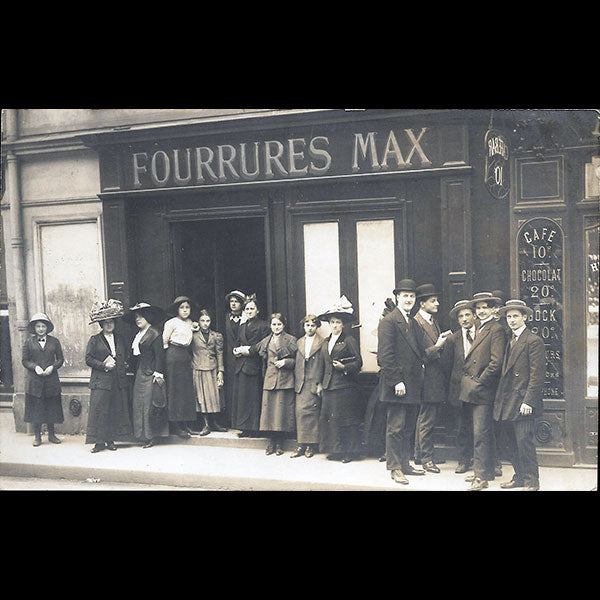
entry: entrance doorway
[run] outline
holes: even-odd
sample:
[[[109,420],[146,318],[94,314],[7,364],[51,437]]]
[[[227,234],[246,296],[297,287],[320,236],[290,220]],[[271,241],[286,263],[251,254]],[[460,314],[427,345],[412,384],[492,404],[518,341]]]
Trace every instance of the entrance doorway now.
[[[264,218],[260,217],[247,218],[211,219],[173,223],[171,233],[173,252],[175,295],[187,295],[197,302],[201,308],[206,308],[212,316],[212,326],[216,331],[224,332],[224,322],[228,307],[224,298],[230,290],[241,290],[247,294],[256,293],[262,318],[266,318],[268,301],[267,294],[267,276],[265,248]]]

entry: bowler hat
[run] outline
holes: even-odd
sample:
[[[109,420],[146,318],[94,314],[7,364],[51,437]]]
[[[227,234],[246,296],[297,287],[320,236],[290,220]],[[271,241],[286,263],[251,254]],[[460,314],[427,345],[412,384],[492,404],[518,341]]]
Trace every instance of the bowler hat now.
[[[499,308],[498,313],[504,317],[508,311],[512,309],[518,310],[527,315],[525,316],[531,316],[534,312],[524,301],[517,299],[511,299],[506,302],[505,306]]]
[[[234,290],[226,294],[225,299],[228,303],[231,297],[235,297],[239,299],[239,301],[243,304],[246,300],[247,297],[246,294],[238,290]]]
[[[411,279],[403,279],[395,286],[397,287],[393,290],[393,294],[395,295],[402,291],[416,292],[416,283]]]
[[[472,301],[468,300],[460,300],[455,303],[454,307],[450,310],[449,314],[452,319],[457,318],[459,312],[463,309],[469,309],[473,311]]]
[[[158,324],[166,318],[165,311],[161,308],[157,306],[153,306],[145,302],[138,302],[135,306],[131,307],[128,312],[124,315],[123,320],[131,324],[135,324],[135,313],[138,312],[152,325]]]
[[[198,307],[195,302],[186,296],[178,296],[173,302],[166,310],[167,315],[173,316],[177,316],[179,307],[182,303],[187,302],[189,303],[191,309],[191,313],[195,313],[198,312]]]
[[[433,296],[437,296],[440,295],[436,292],[434,284],[427,283],[421,285],[416,288],[416,299],[418,300],[422,298]]]
[[[500,305],[502,302],[501,298],[492,294],[491,292],[480,292],[473,295],[471,302],[473,307],[474,308],[478,302],[482,302],[483,301],[488,302],[488,305],[492,306],[496,305]]]
[[[96,322],[122,317],[124,313],[124,309],[122,304],[119,300],[109,299],[108,301],[104,302],[95,301],[90,312],[90,325]]]
[[[44,322],[47,326],[47,332],[45,333],[50,333],[54,328],[53,324],[45,313],[41,312],[34,314],[31,318],[28,324],[28,329],[31,333],[35,333],[35,323],[39,321]]]

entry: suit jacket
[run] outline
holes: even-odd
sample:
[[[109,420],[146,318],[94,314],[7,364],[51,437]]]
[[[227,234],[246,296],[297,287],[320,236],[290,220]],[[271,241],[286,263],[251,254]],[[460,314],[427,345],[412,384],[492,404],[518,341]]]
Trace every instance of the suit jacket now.
[[[351,336],[347,336],[343,330],[333,347],[331,354],[329,352],[328,347],[331,336],[327,337],[322,345],[320,350],[323,361],[321,382],[323,389],[330,390],[335,390],[358,386],[355,376],[359,372],[362,367],[362,360],[357,341]],[[333,368],[333,360],[340,360],[347,358],[353,358],[349,361],[344,363],[345,368],[343,371]]]
[[[299,339],[297,343],[297,351],[295,365],[295,392],[300,394],[306,380],[310,383],[311,387],[310,392],[316,395],[316,385],[323,372],[323,356],[320,350],[325,340],[317,333],[315,333],[309,355],[307,356],[305,351],[306,341],[306,335]]]
[[[422,400],[422,392],[424,380],[424,365],[425,357],[420,332],[414,319],[410,317],[408,325],[399,309],[395,309],[380,320],[378,327],[378,351],[377,358],[380,368],[380,382],[382,386],[381,401],[405,404],[420,404]],[[395,386],[401,382],[405,383],[406,394],[402,396],[395,396]]]
[[[245,346],[251,346],[249,356],[243,356],[235,357],[234,369],[236,373],[242,372],[247,375],[254,376],[260,375],[262,371],[262,359],[254,347],[270,333],[270,327],[266,322],[257,318],[253,318],[240,325],[238,339],[238,345]]]
[[[140,355],[136,357],[132,355],[132,361],[135,360],[137,364],[135,371],[136,373],[140,368],[145,375],[152,375],[155,371],[164,375],[166,370],[165,349],[164,351],[162,336],[154,326],[150,326],[140,341],[139,347],[140,351]]]
[[[112,386],[113,371],[105,372],[103,362],[111,353],[110,348],[102,332],[90,337],[87,345],[85,359],[86,364],[92,368],[89,385],[90,389],[99,389],[110,390]],[[128,387],[129,383],[126,374],[127,366],[130,350],[121,336],[114,334],[114,338],[116,354],[115,358],[116,364],[115,370],[116,370],[119,388],[124,389]]]
[[[239,346],[239,334],[240,322],[236,323],[230,320],[230,313],[227,313],[225,320],[224,349],[225,356],[227,357],[225,362],[228,363],[231,358],[232,362],[234,358],[232,352],[233,348]]]
[[[520,405],[524,402],[533,408],[533,417],[538,416],[543,410],[543,386],[545,379],[546,362],[545,357],[545,348],[542,339],[526,328],[515,343],[512,349],[510,349],[510,341],[507,343],[500,381],[497,390],[494,405],[494,420],[510,421],[525,417],[519,413]]]
[[[282,332],[279,341],[279,348],[276,356],[269,350],[269,345],[273,337],[272,333],[259,342],[256,346],[256,350],[263,360],[263,373],[264,377],[263,386],[263,390],[288,389],[294,389],[294,370],[297,347],[297,339],[286,332]],[[277,368],[274,364],[274,361],[282,359],[285,365],[281,368]]]
[[[205,341],[203,334],[199,331],[193,332],[192,343],[192,354],[193,352],[192,367],[195,370],[202,370],[211,371],[215,369],[224,373],[224,354],[223,350],[224,340],[223,335],[210,329],[209,334],[208,341]]]
[[[500,324],[492,318],[477,330],[474,341],[464,363],[460,397],[461,401],[471,403],[493,405],[498,381],[500,377],[506,342],[505,332]]]
[[[423,386],[422,399],[423,403],[439,403],[446,400],[446,379],[442,364],[441,353],[442,347],[436,349],[435,344],[441,332],[440,328],[435,318],[432,318],[433,323],[431,326],[418,312],[414,317],[415,321],[421,330],[421,339],[424,350],[425,358],[424,382]]]
[[[58,339],[50,335],[46,335],[46,343],[43,350],[37,339],[37,336],[34,335],[25,341],[22,351],[22,364],[26,368],[25,393],[29,394],[36,397],[42,397],[44,394],[49,397],[58,396],[61,392],[61,386],[57,370],[64,364],[64,358],[61,345]],[[35,373],[35,367],[39,366],[44,369],[51,365],[53,366],[53,370],[51,374],[47,376],[41,376]]]

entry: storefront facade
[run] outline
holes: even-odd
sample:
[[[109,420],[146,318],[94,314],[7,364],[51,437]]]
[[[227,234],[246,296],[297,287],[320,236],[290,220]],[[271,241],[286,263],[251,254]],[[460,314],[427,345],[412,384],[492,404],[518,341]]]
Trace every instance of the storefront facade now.
[[[263,317],[275,310],[287,314],[291,333],[299,335],[299,320],[308,312],[320,313],[343,294],[352,301],[360,326],[354,329],[364,363],[361,381],[367,394],[376,381],[376,329],[383,307],[398,280],[407,277],[434,284],[442,296],[439,317],[444,328],[456,327],[447,316],[454,303],[478,291],[499,289],[536,307],[535,325],[547,344],[548,376],[544,413],[536,435],[542,464],[569,465],[597,460],[597,374],[592,367],[594,344],[586,344],[597,332],[597,279],[590,256],[598,238],[598,198],[590,165],[598,154],[593,113],[577,123],[576,141],[567,147],[568,127],[564,127],[553,153],[533,148],[523,114],[452,110],[309,110],[305,111],[268,111],[239,118],[184,119],[76,132],[79,166],[84,155],[97,165],[97,179],[83,177],[89,187],[98,186],[87,202],[70,202],[71,215],[63,221],[42,216],[34,224],[32,270],[55,275],[36,288],[38,305],[74,328],[67,337],[87,341],[81,322],[93,294],[121,299],[128,307],[141,300],[166,307],[177,295],[188,294],[214,314],[217,329],[222,328],[226,309],[223,298],[231,288],[256,293]],[[79,264],[84,292],[70,296],[69,281],[60,282],[60,262],[51,249],[70,246],[79,249],[69,260],[70,281]],[[73,343],[68,376],[85,415],[85,367],[78,358],[80,347]],[[448,414],[439,425],[439,443],[452,447],[453,426]],[[487,144],[492,123],[506,145]],[[556,186],[548,184],[555,163]],[[18,155],[17,140],[8,148]]]

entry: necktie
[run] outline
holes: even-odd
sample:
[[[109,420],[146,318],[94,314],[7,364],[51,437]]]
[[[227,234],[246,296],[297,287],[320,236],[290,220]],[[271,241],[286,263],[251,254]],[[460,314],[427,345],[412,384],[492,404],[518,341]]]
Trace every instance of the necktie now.
[[[471,344],[472,346],[473,341],[473,337],[471,335],[470,329],[466,334],[466,337],[470,345]]]

